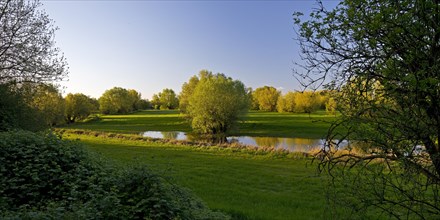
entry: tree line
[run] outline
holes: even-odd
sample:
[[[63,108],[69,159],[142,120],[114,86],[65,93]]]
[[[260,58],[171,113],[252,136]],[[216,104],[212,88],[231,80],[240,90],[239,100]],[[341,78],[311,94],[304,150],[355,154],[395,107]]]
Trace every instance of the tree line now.
[[[15,127],[26,128],[30,128],[27,130],[40,130],[41,128],[55,126],[67,123],[72,123],[87,119],[92,113],[115,114],[123,114],[150,108],[150,104],[147,100],[141,99],[141,94],[133,89],[127,89],[116,87],[106,91],[99,99],[96,99],[81,93],[70,93],[63,97],[58,87],[52,84],[44,83],[9,83],[0,85],[0,113],[2,117],[0,124],[0,130],[7,130]]]
[[[312,113],[318,110],[325,110],[331,114],[335,113],[336,109],[336,103],[332,95],[336,95],[331,92],[326,90],[316,91],[306,91],[296,92],[290,91],[285,94],[273,87],[269,86],[263,86],[265,87],[260,87],[255,90],[251,92],[252,100],[251,110],[258,110],[275,112],[276,111],[281,112],[304,113]]]
[[[190,102],[198,84],[208,79],[230,79],[223,74],[215,74],[206,70],[201,70],[198,76],[194,76],[182,85],[182,91],[178,95],[171,89],[167,88],[157,94],[154,94],[151,101],[141,98],[141,93],[133,89],[127,89],[119,87],[115,87],[105,91],[98,99],[93,98],[82,93],[70,93],[63,97],[58,87],[52,84],[44,83],[32,83],[28,82],[3,84],[0,92],[5,99],[2,106],[11,106],[2,110],[5,115],[11,115],[10,119],[22,118],[27,123],[36,122],[31,125],[37,128],[43,126],[53,126],[85,120],[93,113],[110,114],[125,114],[140,110],[153,109],[178,109],[184,114],[196,109],[187,107],[194,105],[195,100]],[[217,100],[216,105],[220,105],[222,100],[238,94],[245,95],[246,99],[239,99],[240,104],[252,110],[304,113],[310,113],[324,109],[331,113],[336,112],[336,104],[329,91],[324,90],[316,92],[307,91],[301,92],[288,92],[284,95],[274,87],[266,86],[258,88],[254,91],[243,85],[243,90],[223,92],[214,88],[204,88],[208,91],[200,91],[196,94],[214,90],[211,94],[204,94]],[[5,119],[2,123],[3,130],[11,124],[20,123]],[[225,108],[221,111],[227,112],[226,108],[234,109],[234,102],[218,108]],[[27,115],[38,115],[37,119],[28,119]],[[12,114],[21,114],[20,117],[12,117]],[[213,83],[212,87],[217,85],[210,81],[205,83]]]
[[[312,113],[320,110],[324,110],[330,114],[335,114],[337,105],[336,104],[335,97],[336,93],[328,90],[310,91],[289,91],[285,94],[282,94],[281,91],[271,86],[263,86],[254,90],[251,88],[245,88],[251,102],[249,110],[257,110],[275,112],[308,113]],[[154,94],[150,103],[150,107],[154,109],[180,109],[181,113],[185,113],[189,102],[189,94],[193,94],[192,93],[200,79],[213,73],[207,70],[200,71],[199,76],[194,76],[182,85],[182,90],[178,95],[171,89],[167,88],[158,94]],[[217,97],[221,98],[219,94]]]

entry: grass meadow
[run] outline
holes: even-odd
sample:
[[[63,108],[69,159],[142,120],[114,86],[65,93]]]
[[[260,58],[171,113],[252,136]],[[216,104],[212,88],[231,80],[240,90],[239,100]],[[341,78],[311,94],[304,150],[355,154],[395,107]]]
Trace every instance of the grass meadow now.
[[[143,164],[174,182],[189,189],[206,202],[210,208],[224,212],[230,215],[235,219],[323,219],[326,210],[325,187],[326,175],[317,175],[316,163],[311,163],[311,159],[301,156],[297,153],[285,154],[274,152],[264,152],[231,148],[190,146],[178,144],[123,138],[66,132],[64,138],[79,140],[84,143],[87,149],[100,154],[117,166],[129,166],[135,164]],[[334,118],[321,113],[309,115],[305,114],[287,114],[260,112],[251,112],[235,132],[240,135],[321,138],[325,136],[328,123],[324,122],[334,120]],[[102,116],[97,120],[71,125],[63,129],[77,129],[128,134],[134,134],[149,130],[162,131],[190,131],[190,127],[177,111],[145,111],[127,115],[120,115]]]
[[[294,137],[309,138],[325,138],[327,130],[331,122],[335,120],[335,116],[328,115],[323,111],[311,114],[298,114],[286,113],[268,112],[251,111],[247,115],[242,117],[236,129],[231,132],[231,135],[240,136]],[[119,133],[138,133],[148,131],[178,131],[189,132],[191,129],[188,123],[182,115],[177,110],[149,110],[147,111],[142,111],[127,115],[101,115],[98,119],[83,123],[77,123],[69,125],[65,128],[82,129]]]

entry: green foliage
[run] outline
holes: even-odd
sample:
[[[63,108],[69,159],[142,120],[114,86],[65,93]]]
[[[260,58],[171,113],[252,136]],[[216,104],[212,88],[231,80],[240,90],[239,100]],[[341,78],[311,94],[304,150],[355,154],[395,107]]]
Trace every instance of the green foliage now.
[[[325,108],[327,113],[330,114],[336,114],[337,106],[336,100],[334,98],[330,97],[325,104]]]
[[[192,95],[189,99],[189,104],[187,107],[187,115],[190,119],[193,130],[202,134],[224,134],[234,126],[239,116],[248,110],[250,102],[245,86],[239,81],[226,76],[222,74],[206,75],[202,75]]]
[[[277,106],[278,113],[279,112],[295,112],[295,99],[296,93],[292,92],[289,92],[284,95],[280,95],[278,99]]]
[[[334,169],[333,175],[338,177],[333,179],[334,183],[328,187],[327,192],[331,206],[330,214],[337,219],[437,219],[439,215],[438,209],[440,202],[438,197],[439,189],[437,184],[428,184],[421,188],[419,183],[428,181],[421,172],[415,175],[407,169],[413,169],[404,164],[392,163],[388,164],[375,162],[369,165],[366,170],[364,166],[370,161],[365,161],[356,166],[351,170]],[[380,203],[377,203],[377,198],[381,198]],[[402,164],[404,169],[400,169]],[[334,187],[334,184],[339,187]],[[373,203],[377,205],[370,205]]]
[[[104,114],[122,114],[129,113],[136,110],[139,105],[141,98],[141,94],[134,90],[128,90],[123,88],[117,87],[105,91],[103,95],[99,99],[99,110]]]
[[[91,103],[93,107],[92,109],[95,111],[99,111],[99,107],[100,107],[98,99],[94,98],[90,98],[89,100]]]
[[[157,110],[160,109],[160,103],[159,96],[157,94],[153,94],[151,102],[152,107]]]
[[[276,111],[277,109],[277,103],[278,99],[281,94],[281,92],[276,89],[277,88],[266,86],[258,88],[251,94],[258,104],[258,108],[261,110],[268,111]]]
[[[88,180],[94,177],[93,168],[87,160],[84,151],[73,143],[65,142],[51,134],[37,135],[33,133],[24,131],[0,132],[0,185],[1,205],[0,210],[5,211],[14,211],[31,207],[39,209],[55,201],[68,201],[76,196],[80,197],[87,194],[81,194],[81,190],[87,189],[92,181]]]
[[[151,109],[151,104],[148,100],[142,99],[138,100],[135,104],[135,109],[140,110],[144,110]]]
[[[149,101],[141,98],[141,93],[137,92],[136,90],[130,89],[128,90],[129,96],[129,98],[133,104],[132,103],[132,107],[133,111],[140,110],[145,110],[150,108],[150,104]]]
[[[179,101],[175,93],[172,89],[166,89],[162,89],[164,90],[158,94],[154,94],[153,96],[152,103],[153,104],[155,109],[168,110],[177,108],[179,104]]]
[[[364,207],[378,207],[396,219],[405,218],[435,219],[439,215],[440,157],[439,137],[440,133],[440,94],[439,90],[440,80],[440,50],[440,5],[438,1],[428,0],[424,1],[404,0],[397,1],[383,0],[374,1],[362,0],[345,0],[332,10],[326,10],[322,5],[312,12],[306,21],[301,21],[299,12],[295,17],[305,65],[299,65],[296,73],[297,79],[310,79],[305,86],[326,84],[330,90],[339,92],[337,100],[338,108],[342,116],[332,127],[328,136],[330,140],[338,132],[333,132],[336,127],[346,127],[344,137],[358,140],[366,145],[364,155],[356,155],[350,154],[345,157],[334,156],[333,148],[322,156],[322,167],[342,180],[333,182],[340,184],[347,180],[356,200],[345,202],[349,204],[354,202]],[[340,169],[351,168],[365,178],[352,178],[340,174]],[[377,163],[388,167],[385,169],[376,169],[370,165]],[[373,182],[372,188],[361,188],[357,186]],[[362,215],[362,211],[354,210]],[[368,194],[368,198],[361,197]],[[423,194],[428,196],[418,197]]]
[[[69,93],[65,98],[65,117],[68,123],[72,123],[76,121],[77,120],[83,120],[87,118],[92,112],[97,110],[93,99],[81,93],[77,93],[75,94]]]
[[[319,94],[318,96],[315,92],[307,91],[303,91],[305,92],[297,93],[295,96],[295,112],[307,113],[311,113],[319,109],[320,105],[319,100]]]
[[[37,117],[42,117],[42,119],[46,125],[51,126],[62,124],[64,121],[64,114],[65,104],[61,94],[57,87],[55,85],[38,83],[23,83],[16,86],[24,96],[27,103],[30,107],[35,109],[39,112]]]
[[[115,170],[108,166],[103,165],[103,161],[98,162],[98,158],[93,158],[75,143],[62,140],[50,133],[39,135],[30,132],[20,131],[0,133],[0,218],[66,218],[83,219],[87,218],[104,219],[114,218],[137,219],[228,219],[223,214],[210,211],[199,199],[195,198],[187,191],[180,188],[143,167],[137,167],[121,170]]]
[[[248,88],[249,92],[248,90],[248,93],[250,97],[249,99],[251,100],[250,109],[251,110],[259,110],[259,106],[258,101],[254,95],[254,92],[252,88]]]
[[[189,104],[189,100],[193,93],[199,81],[199,79],[197,76],[193,76],[188,80],[190,81],[186,82],[182,85],[182,89],[179,95],[179,108],[182,113],[186,113],[187,109],[187,107]],[[209,72],[205,70],[201,70],[199,74],[200,78],[203,74],[208,74]]]
[[[27,130],[40,130],[47,127],[61,124],[64,122],[63,118],[65,105],[64,100],[56,87],[50,84],[34,83],[9,83],[1,85],[2,101],[5,105],[3,107],[3,112],[0,114],[4,121],[3,130],[15,128],[19,128]]]
[[[18,90],[14,84],[0,84],[0,131],[4,131],[14,129],[21,129],[34,131],[41,130],[47,127],[44,122],[42,117],[39,117],[39,111],[31,107],[27,104],[23,94]]]
[[[278,112],[286,112],[307,113],[311,113],[317,111],[321,106],[323,102],[324,98],[321,94],[315,92],[305,91],[303,92],[289,92],[279,97],[278,102],[277,108]]]

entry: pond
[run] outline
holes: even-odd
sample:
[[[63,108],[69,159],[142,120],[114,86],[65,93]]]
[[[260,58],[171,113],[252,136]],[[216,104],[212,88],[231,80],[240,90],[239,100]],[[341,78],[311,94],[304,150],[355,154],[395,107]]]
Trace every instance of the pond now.
[[[291,138],[269,137],[235,136],[230,136],[232,137],[227,137],[227,141],[231,143],[241,143],[239,144],[254,146],[259,147],[264,146],[273,147],[276,149],[284,149],[293,152],[308,152],[315,149],[319,149],[323,147],[325,143],[325,139]],[[189,140],[193,141],[194,137],[183,132],[175,131],[148,131],[140,134],[145,137],[158,138],[180,140]],[[348,141],[343,141],[340,146],[341,147],[348,145]]]

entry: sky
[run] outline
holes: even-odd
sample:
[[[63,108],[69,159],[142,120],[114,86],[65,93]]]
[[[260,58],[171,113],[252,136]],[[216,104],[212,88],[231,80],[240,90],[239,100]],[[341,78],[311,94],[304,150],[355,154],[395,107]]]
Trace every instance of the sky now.
[[[298,44],[295,33],[292,14],[297,11],[307,14],[317,5],[314,0],[268,1],[149,1],[88,1],[80,0],[66,1],[62,0],[56,1],[45,0],[42,7],[59,29],[55,34],[56,46],[60,48],[67,60],[69,68],[69,77],[61,83],[64,93],[81,93],[98,98],[107,90],[116,86],[128,89],[134,89],[141,93],[143,98],[147,99],[167,88],[173,89],[178,94],[181,90],[181,85],[201,70],[206,69],[215,73],[223,73],[228,76],[241,81],[248,87],[257,88],[263,86],[273,86],[284,92],[302,89],[292,74],[293,63],[300,61]],[[326,7],[334,7],[339,1],[324,1]]]

